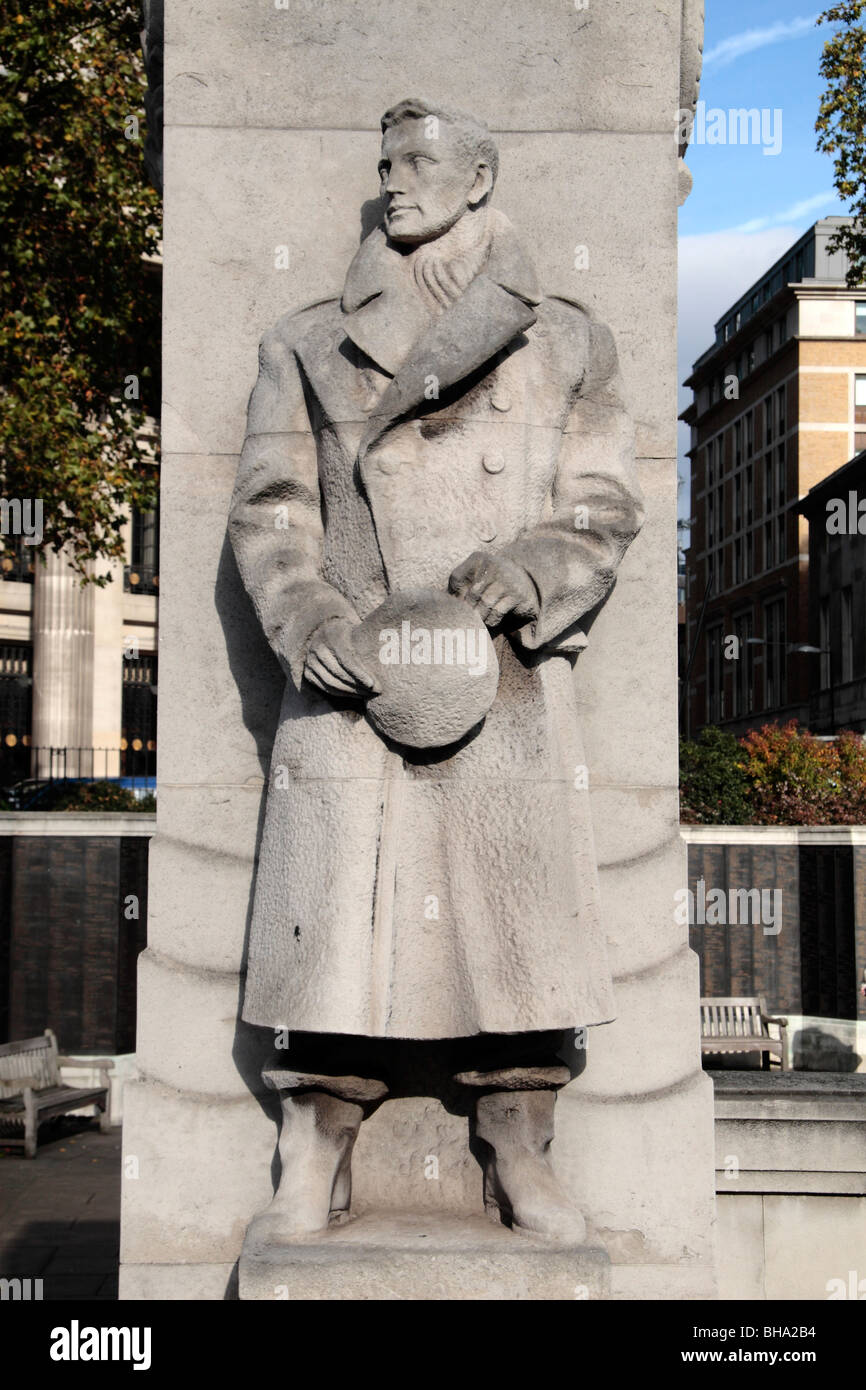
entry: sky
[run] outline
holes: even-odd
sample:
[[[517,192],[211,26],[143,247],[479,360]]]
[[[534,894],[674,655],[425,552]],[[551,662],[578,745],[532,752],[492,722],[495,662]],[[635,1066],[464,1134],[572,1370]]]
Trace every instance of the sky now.
[[[833,29],[814,23],[826,4],[811,5],[808,0],[707,0],[701,97],[705,109],[704,142],[691,144],[686,157],[695,185],[679,216],[679,381],[686,377],[694,360],[713,343],[715,321],[817,218],[848,212],[834,191],[832,158],[816,151],[814,125],[823,84],[818,68],[824,40]],[[764,128],[756,143],[710,143],[714,135],[731,131],[728,110],[753,107],[764,113]],[[680,473],[687,479],[680,491],[680,514],[688,516],[688,428],[680,423]],[[691,400],[691,392],[680,386],[679,410]],[[723,110],[723,120],[710,113]]]

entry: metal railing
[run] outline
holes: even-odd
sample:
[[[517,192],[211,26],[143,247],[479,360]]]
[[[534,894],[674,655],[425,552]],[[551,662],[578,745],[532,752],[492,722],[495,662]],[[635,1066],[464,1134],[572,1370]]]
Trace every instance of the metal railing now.
[[[88,782],[121,780],[132,790],[153,789],[156,775],[156,741],[137,738],[124,739],[119,748],[77,747],[44,747],[31,745],[28,739],[0,732],[0,787],[8,789],[18,783],[28,781],[51,782],[68,781]]]

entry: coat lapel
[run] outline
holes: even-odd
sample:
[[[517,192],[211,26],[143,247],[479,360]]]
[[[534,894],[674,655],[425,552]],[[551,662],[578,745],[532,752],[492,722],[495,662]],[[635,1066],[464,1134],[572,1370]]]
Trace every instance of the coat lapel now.
[[[414,344],[407,359],[389,384],[369,420],[361,439],[359,452],[361,459],[394,421],[408,414],[424,399],[429,378],[434,375],[440,393],[465,379],[536,321],[536,314],[529,304],[483,273],[476,277],[461,297],[435,320]]]

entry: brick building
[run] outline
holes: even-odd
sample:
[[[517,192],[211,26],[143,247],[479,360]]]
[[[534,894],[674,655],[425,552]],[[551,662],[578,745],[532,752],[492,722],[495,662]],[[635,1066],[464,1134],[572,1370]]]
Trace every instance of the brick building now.
[[[810,642],[821,651],[813,667],[814,678],[810,706],[810,727],[819,734],[834,726],[866,733],[866,602],[866,449],[813,487],[798,505],[809,526],[809,598]]]
[[[687,555],[686,642],[692,664],[684,703],[684,734],[692,737],[708,722],[740,732],[768,720],[795,717],[808,725],[819,655],[796,649],[812,644],[808,600],[808,523],[797,507],[804,494],[866,446],[866,290],[846,287],[847,257],[828,251],[828,242],[843,218],[819,220],[717,321],[714,344],[697,360],[687,381],[695,397],[682,416],[691,429],[691,541]]]

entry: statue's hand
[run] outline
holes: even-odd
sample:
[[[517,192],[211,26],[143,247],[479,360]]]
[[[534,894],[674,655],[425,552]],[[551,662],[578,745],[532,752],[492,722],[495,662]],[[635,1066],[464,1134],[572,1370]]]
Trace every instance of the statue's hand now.
[[[314,632],[308,648],[304,669],[304,678],[325,694],[345,698],[362,698],[381,691],[381,687],[358,655],[353,640],[354,623],[345,618],[333,618],[320,625]]]
[[[496,626],[510,615],[525,619],[538,616],[538,599],[534,584],[523,568],[505,556],[483,551],[476,551],[452,571],[449,581],[449,590],[479,611],[480,618],[490,627]]]

